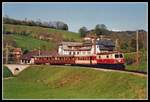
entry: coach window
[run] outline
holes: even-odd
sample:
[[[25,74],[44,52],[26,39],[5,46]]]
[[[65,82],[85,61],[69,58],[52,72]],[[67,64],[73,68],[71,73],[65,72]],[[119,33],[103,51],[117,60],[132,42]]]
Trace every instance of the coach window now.
[[[86,60],[88,60],[88,57],[86,57]]]
[[[81,60],[81,57],[79,57],[79,60]]]
[[[76,53],[79,54],[79,52]]]
[[[108,54],[106,57],[109,58]]]
[[[86,60],[86,57],[83,57],[83,60]]]
[[[102,56],[99,56],[99,60],[101,57]]]

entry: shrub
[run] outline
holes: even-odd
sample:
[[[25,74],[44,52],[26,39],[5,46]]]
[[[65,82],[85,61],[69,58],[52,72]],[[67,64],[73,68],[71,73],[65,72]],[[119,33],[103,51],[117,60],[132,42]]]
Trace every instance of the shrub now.
[[[4,79],[5,77],[9,77],[13,76],[12,72],[6,67],[4,66],[3,71],[3,75]]]

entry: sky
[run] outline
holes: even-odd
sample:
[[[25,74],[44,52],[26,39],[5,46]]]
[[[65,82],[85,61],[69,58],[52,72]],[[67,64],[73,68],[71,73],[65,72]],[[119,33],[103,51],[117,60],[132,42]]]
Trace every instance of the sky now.
[[[35,21],[39,19],[42,21],[62,21],[68,25],[70,31],[74,32],[78,32],[79,29],[84,26],[89,30],[94,29],[97,24],[105,24],[106,26],[109,30],[118,31],[134,30],[141,29],[148,31],[148,3],[146,2],[124,2],[126,3],[118,2],[108,2],[110,3],[102,2],[92,2],[94,3],[88,2],[85,3],[81,2],[70,2],[66,3],[62,2],[56,3],[58,2],[42,2],[44,3],[39,2],[33,3],[35,2],[27,2],[21,3],[23,2],[18,3],[12,2],[3,2],[2,7],[3,12],[2,13],[4,17],[6,15],[12,18],[20,20],[24,20],[26,17],[28,21],[29,20],[33,20]]]

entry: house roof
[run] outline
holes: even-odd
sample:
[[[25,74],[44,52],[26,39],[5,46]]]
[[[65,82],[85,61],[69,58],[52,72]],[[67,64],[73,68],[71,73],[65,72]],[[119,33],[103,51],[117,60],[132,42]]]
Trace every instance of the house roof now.
[[[62,42],[59,44],[70,46],[83,46],[83,43],[79,42]]]
[[[66,48],[63,50],[70,51],[88,51],[92,49],[89,47],[81,47],[83,48],[73,49]]]
[[[108,46],[116,47],[115,46],[115,44],[111,41],[113,40],[109,40],[104,39],[96,41],[96,45],[102,45],[107,47]]]

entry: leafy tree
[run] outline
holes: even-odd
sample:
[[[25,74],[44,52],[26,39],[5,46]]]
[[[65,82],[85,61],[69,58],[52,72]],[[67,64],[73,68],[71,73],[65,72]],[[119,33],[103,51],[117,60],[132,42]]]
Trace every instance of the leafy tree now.
[[[103,24],[97,24],[95,27],[95,32],[97,36],[100,35],[108,34],[110,32],[106,29],[108,28]]]
[[[42,22],[39,18],[37,21],[29,20],[27,22],[27,18],[24,19],[26,20],[17,20],[10,18],[6,16],[7,17],[3,17],[3,22],[4,24],[8,24],[23,25],[34,26],[38,26],[42,27],[51,28],[63,30],[68,30],[68,25],[63,22],[59,21],[51,22]]]
[[[131,51],[135,52],[136,50],[136,40],[135,39],[131,39],[130,46],[131,47],[130,50]]]
[[[29,52],[29,50],[25,49],[23,52],[23,54],[25,54]]]
[[[121,45],[121,49],[126,50],[128,50],[129,45],[127,44],[129,43],[122,43]]]
[[[64,30],[68,31],[68,25],[66,24],[65,23],[62,29],[63,30]]]
[[[102,32],[100,24],[97,24],[95,28],[95,31],[96,35],[102,35]]]
[[[81,33],[81,37],[85,37],[87,32],[88,31],[86,27],[81,27],[79,30],[80,35]]]
[[[130,50],[134,52],[135,50],[136,52],[136,40],[135,39],[131,39],[130,45],[131,49]],[[139,49],[142,49],[143,47],[143,45],[141,41],[140,40],[138,41]]]

